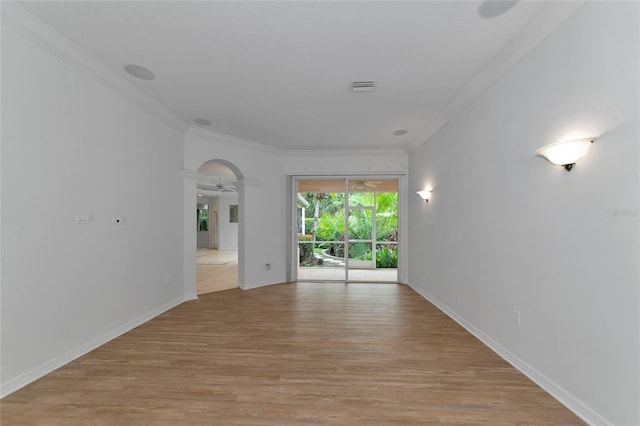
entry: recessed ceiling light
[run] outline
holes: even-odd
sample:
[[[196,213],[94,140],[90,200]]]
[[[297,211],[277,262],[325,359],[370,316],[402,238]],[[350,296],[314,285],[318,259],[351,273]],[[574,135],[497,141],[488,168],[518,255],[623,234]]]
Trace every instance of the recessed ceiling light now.
[[[202,197],[204,195],[200,193],[197,194],[198,197]]]
[[[392,132],[393,135],[398,136],[406,135],[408,132],[408,131],[404,129],[400,129]]]
[[[146,68],[139,65],[133,64],[128,64],[124,66],[125,71],[131,75],[137,78],[145,80],[152,80],[156,78],[156,74]]]
[[[212,124],[211,121],[203,118],[196,118],[192,120],[195,123],[202,126],[208,126]]]
[[[518,3],[518,0],[483,0],[478,7],[477,12],[480,17],[485,19],[489,19],[497,17],[507,12]]]

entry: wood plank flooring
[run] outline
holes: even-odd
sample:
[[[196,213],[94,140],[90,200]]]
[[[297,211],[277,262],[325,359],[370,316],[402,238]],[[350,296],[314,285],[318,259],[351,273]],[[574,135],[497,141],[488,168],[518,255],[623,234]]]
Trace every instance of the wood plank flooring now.
[[[236,289],[201,296],[199,300],[185,303],[76,360],[0,401],[2,425],[345,425],[401,425],[436,424],[493,425],[562,425],[583,424],[578,418],[406,285],[301,283],[279,285],[247,291]]]

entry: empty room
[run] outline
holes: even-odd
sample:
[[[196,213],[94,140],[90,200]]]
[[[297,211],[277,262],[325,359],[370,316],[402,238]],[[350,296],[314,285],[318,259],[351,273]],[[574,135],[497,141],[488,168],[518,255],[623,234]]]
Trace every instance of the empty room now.
[[[640,3],[632,1],[9,1],[1,1],[0,288],[0,424],[5,425],[249,425],[575,424],[640,426]]]

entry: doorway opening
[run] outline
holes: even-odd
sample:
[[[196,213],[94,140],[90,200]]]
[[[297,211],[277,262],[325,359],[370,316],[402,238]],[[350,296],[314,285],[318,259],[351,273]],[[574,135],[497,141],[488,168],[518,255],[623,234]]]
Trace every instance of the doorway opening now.
[[[296,220],[297,226],[296,241],[295,278],[299,281],[398,282],[398,178],[294,178],[296,195]]]
[[[239,240],[238,217],[238,180],[233,170],[222,160],[212,160],[204,163],[198,170],[196,210],[197,220],[196,284],[198,295],[239,287],[238,272],[238,244]]]

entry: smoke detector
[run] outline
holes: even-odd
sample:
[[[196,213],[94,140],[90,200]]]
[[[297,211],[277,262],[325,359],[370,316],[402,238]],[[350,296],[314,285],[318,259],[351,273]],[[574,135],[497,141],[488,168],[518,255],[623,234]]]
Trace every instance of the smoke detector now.
[[[355,81],[351,82],[351,91],[354,92],[370,92],[374,90],[375,82],[373,81]]]

